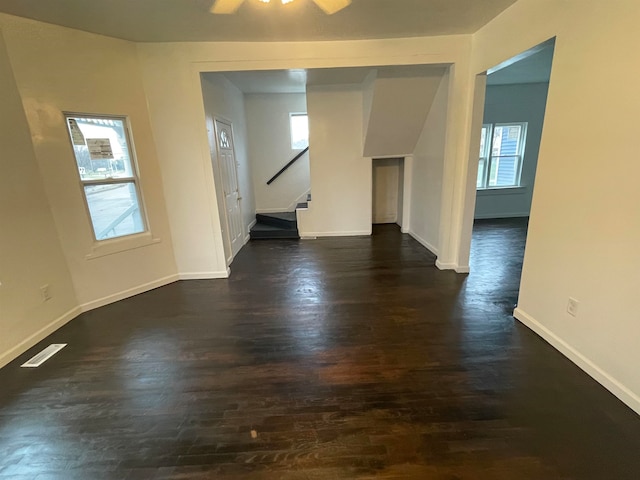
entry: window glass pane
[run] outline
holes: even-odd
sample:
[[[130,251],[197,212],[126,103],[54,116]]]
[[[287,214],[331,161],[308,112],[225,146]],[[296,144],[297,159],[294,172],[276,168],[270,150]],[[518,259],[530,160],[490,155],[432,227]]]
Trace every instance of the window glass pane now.
[[[479,162],[478,174],[477,179],[477,188],[484,188],[484,181],[486,174],[486,167],[487,161],[485,158],[481,158]]]
[[[96,238],[98,240],[144,232],[144,226],[135,185],[133,182],[105,185],[86,185],[84,188]]]
[[[481,135],[480,150],[480,154],[479,152],[480,157],[485,157],[486,155],[486,147],[489,141],[488,139],[489,129],[487,126],[483,126],[482,129]]]
[[[498,158],[492,158],[489,182],[489,187],[513,186],[517,185],[517,178],[519,157],[515,156],[506,157],[506,155]]]
[[[68,117],[67,122],[73,145],[78,169],[82,180],[98,180],[108,178],[130,178],[134,177],[125,130],[124,119]]]
[[[519,146],[522,126],[518,125],[514,125],[510,126],[495,126],[491,156],[499,156],[506,155],[504,156],[517,155],[519,152]]]
[[[305,114],[293,114],[290,116],[292,149],[303,149],[308,147],[309,137],[308,116]]]

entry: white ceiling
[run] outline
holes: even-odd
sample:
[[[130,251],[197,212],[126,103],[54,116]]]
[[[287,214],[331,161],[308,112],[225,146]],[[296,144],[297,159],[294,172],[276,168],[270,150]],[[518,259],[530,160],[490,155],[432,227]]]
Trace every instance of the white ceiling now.
[[[338,85],[347,85],[362,84],[367,76],[375,69],[380,77],[402,77],[407,76],[442,75],[446,66],[434,65],[408,65],[406,66],[354,67],[300,70],[279,70],[232,72],[204,74],[204,76],[211,75],[223,75],[244,93],[249,94],[272,93],[304,93],[307,86]]]
[[[297,0],[285,6],[276,1],[266,4],[253,0],[246,0],[235,15],[212,15],[208,11],[214,0],[0,0],[0,12],[16,15],[96,33],[138,42],[205,41],[289,41],[388,38],[473,33],[517,0],[356,0],[347,8],[331,16],[326,15],[310,0]]]

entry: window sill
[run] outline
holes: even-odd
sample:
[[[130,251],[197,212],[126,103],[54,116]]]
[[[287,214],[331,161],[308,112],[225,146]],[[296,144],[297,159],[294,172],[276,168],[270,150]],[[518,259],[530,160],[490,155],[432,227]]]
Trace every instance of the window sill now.
[[[527,187],[523,186],[518,186],[516,187],[505,187],[482,189],[477,189],[477,196],[503,195],[510,195],[521,194],[526,193]]]
[[[89,260],[106,256],[155,244],[162,242],[159,238],[154,238],[150,232],[144,232],[144,233],[123,237],[97,242],[96,241],[92,247],[92,251],[85,256],[85,260]]]

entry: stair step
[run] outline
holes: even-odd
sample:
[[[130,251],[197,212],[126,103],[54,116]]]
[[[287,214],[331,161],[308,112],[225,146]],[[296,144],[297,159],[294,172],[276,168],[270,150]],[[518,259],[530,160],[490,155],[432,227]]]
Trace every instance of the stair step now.
[[[263,239],[299,239],[299,234],[297,228],[281,228],[276,226],[260,223],[258,223],[251,228],[250,237],[252,240]]]
[[[282,228],[287,229],[297,229],[296,212],[279,212],[277,213],[262,213],[256,214],[256,219],[259,224],[264,224]]]

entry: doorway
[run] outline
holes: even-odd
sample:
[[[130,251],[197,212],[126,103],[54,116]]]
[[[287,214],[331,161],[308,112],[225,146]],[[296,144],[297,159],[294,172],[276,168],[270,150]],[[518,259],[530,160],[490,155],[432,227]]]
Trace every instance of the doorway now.
[[[480,136],[476,188],[476,197],[471,244],[469,289],[476,285],[504,285],[494,293],[501,297],[507,309],[512,310],[518,299],[519,281],[510,286],[504,284],[501,277],[519,279],[523,264],[527,233],[546,107],[554,51],[555,41],[551,39],[519,55],[488,71],[485,88],[484,103]]]
[[[373,169],[372,176],[373,186],[372,190],[373,194],[372,203],[372,224],[395,224],[402,225],[404,194],[404,158],[385,158],[383,159],[373,159],[372,164]]]

